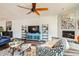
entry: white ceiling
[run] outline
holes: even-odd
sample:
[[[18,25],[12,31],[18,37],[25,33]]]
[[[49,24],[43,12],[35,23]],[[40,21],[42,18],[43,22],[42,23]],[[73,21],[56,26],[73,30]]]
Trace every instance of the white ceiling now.
[[[30,11],[22,8],[20,8],[15,5],[19,5],[24,6],[30,8],[31,8],[31,3],[22,3],[24,4],[20,3],[0,3],[0,17],[12,17],[16,18],[16,17],[20,18],[29,17],[35,16],[36,17],[37,16],[38,18],[38,16],[32,13],[28,15],[25,14],[28,12]],[[35,7],[39,8],[42,7],[40,8],[45,7],[49,9],[48,11],[44,11],[40,12],[41,15],[39,16],[46,16],[50,15],[50,16],[59,14],[60,13],[63,11],[63,7],[65,10],[75,7],[77,7],[79,4],[75,3],[37,3],[37,6]]]

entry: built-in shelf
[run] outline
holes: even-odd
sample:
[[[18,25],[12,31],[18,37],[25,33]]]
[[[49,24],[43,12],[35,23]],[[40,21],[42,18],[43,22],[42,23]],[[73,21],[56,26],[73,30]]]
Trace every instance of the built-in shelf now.
[[[21,29],[22,33],[22,39],[26,39],[27,31],[27,26],[26,25],[22,25]]]
[[[48,24],[42,24],[42,40],[45,39],[43,40],[48,39]]]

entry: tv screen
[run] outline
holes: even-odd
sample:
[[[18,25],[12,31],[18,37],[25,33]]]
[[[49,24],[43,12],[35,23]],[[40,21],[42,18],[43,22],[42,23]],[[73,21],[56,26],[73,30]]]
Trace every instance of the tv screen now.
[[[28,26],[28,32],[31,33],[39,33],[39,26]]]

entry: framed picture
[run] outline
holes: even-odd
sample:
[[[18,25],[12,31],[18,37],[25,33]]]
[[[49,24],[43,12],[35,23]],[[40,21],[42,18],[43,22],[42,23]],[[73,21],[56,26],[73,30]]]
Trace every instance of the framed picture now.
[[[12,21],[6,21],[6,31],[11,31],[12,29]]]
[[[43,33],[48,33],[48,24],[44,24],[43,23],[42,28]]]
[[[62,18],[61,21],[61,29],[75,29],[75,23],[76,23],[74,18],[66,17],[67,18]]]

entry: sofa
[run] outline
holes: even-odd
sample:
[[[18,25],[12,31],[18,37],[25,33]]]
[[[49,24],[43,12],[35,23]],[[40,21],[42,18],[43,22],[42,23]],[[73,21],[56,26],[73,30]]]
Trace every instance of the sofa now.
[[[8,37],[4,36],[0,36],[0,46],[1,46],[10,42],[12,40]]]

